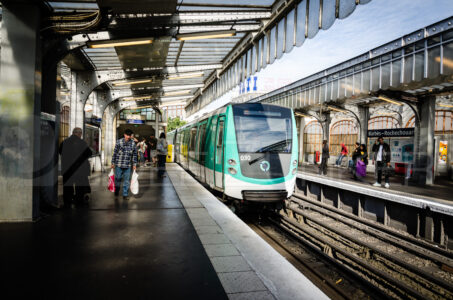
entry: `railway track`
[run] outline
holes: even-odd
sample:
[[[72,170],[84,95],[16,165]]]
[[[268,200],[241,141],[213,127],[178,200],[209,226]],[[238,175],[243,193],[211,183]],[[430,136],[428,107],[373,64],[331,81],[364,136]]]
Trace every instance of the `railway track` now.
[[[286,208],[269,217],[270,222],[285,231],[291,236],[324,256],[330,257],[332,261],[349,273],[361,278],[363,283],[373,288],[378,293],[394,299],[453,299],[453,266],[452,253],[411,237],[366,220],[359,219],[347,213],[325,205],[296,194],[287,203]]]

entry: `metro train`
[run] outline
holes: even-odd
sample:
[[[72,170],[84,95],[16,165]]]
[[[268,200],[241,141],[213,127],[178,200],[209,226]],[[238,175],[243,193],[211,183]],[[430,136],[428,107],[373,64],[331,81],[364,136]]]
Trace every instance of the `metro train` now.
[[[167,134],[168,143],[174,145],[174,160],[186,170],[190,171],[198,180],[215,190],[222,192],[224,199],[243,202],[268,203],[281,202],[290,197],[293,193],[298,165],[298,145],[297,132],[294,115],[291,109],[274,105],[256,103],[232,104],[225,106]]]

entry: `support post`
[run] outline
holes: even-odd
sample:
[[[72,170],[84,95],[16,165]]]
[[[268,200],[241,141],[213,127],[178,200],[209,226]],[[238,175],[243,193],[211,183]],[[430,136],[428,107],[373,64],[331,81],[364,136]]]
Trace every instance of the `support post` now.
[[[416,142],[418,146],[414,149],[416,152],[415,172],[416,174],[415,178],[418,184],[425,185],[432,185],[434,182],[434,175],[433,171],[434,165],[435,142],[434,138],[435,120],[435,108],[436,96],[428,96],[420,99],[417,105],[417,109],[420,117],[420,121],[417,129],[417,123],[414,142],[414,147]]]
[[[39,37],[40,11],[38,7],[34,5],[17,1],[12,3],[3,3],[1,36],[0,85],[0,200],[0,221],[30,221],[39,217],[39,178],[36,174],[40,172],[41,101],[41,46]]]
[[[358,117],[360,121],[360,135],[359,140],[361,144],[363,144],[367,145],[368,128],[369,114],[369,107],[365,106],[358,106]]]

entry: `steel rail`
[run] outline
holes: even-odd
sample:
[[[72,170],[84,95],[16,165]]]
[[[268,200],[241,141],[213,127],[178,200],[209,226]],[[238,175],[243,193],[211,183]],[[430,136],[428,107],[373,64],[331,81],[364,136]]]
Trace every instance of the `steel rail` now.
[[[342,222],[348,222],[348,225],[355,226],[352,222],[357,222],[374,229],[364,228],[358,228],[371,234],[380,239],[386,239],[386,242],[405,248],[405,250],[435,261],[440,265],[445,265],[445,267],[453,269],[453,252],[448,251],[411,236],[405,235],[397,231],[380,224],[361,218],[349,213],[323,203],[318,202],[298,193],[294,193],[293,197],[290,201],[297,203],[301,205],[305,205],[303,201],[308,202],[311,208],[322,214],[323,214]],[[338,217],[340,215],[353,221],[347,221]],[[409,244],[401,244],[401,240],[403,240]],[[378,234],[372,230],[380,231],[380,234]],[[427,255],[426,251],[432,252]],[[302,199],[297,201],[295,198]]]

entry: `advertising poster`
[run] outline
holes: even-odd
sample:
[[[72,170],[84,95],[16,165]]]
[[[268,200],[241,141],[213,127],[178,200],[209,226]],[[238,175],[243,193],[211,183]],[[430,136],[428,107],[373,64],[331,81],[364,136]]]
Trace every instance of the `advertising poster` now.
[[[394,163],[409,163],[409,164],[413,163],[414,156],[413,153],[413,141],[410,139],[396,139],[391,141],[391,157],[392,155],[391,162]]]
[[[447,163],[448,145],[448,141],[440,141],[439,144],[439,159],[438,163],[441,164],[445,164]]]

